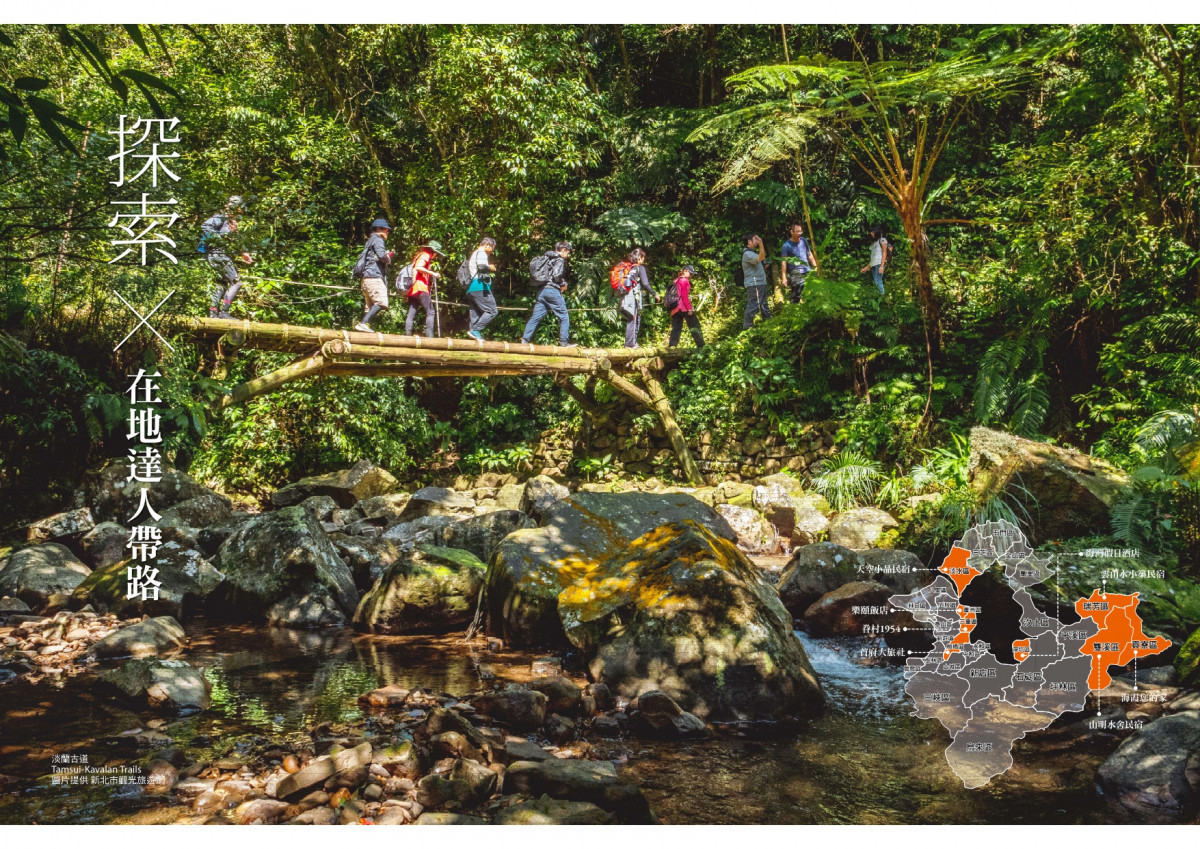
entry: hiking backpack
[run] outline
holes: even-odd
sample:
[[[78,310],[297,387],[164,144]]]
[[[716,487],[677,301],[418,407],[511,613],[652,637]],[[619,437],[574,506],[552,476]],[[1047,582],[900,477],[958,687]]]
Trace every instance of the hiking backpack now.
[[[470,257],[468,256],[460,265],[457,270],[456,277],[458,283],[465,289],[469,286],[472,281],[473,277],[470,270]]]
[[[745,281],[745,270],[740,260],[735,267],[734,272],[734,276],[735,284],[739,287],[744,287]]]
[[[613,266],[610,272],[610,281],[614,294],[621,295],[628,291],[631,288],[630,281],[633,272],[636,267],[632,262],[626,261],[622,261]]]
[[[536,288],[549,285],[552,281],[554,255],[543,254],[534,258],[530,264],[530,272],[531,284]]]
[[[672,312],[680,306],[680,293],[676,281],[672,281],[665,292],[663,304],[668,313]]]
[[[886,237],[880,236],[883,241],[883,253],[885,261],[885,266],[890,266],[895,254],[895,248],[891,241],[886,239]]]
[[[367,254],[367,248],[364,247],[351,272],[351,276],[352,280],[361,280],[363,277],[365,269]]]
[[[395,282],[395,289],[401,294],[406,296],[411,289],[415,278],[414,264],[410,263],[401,268],[398,273]]]

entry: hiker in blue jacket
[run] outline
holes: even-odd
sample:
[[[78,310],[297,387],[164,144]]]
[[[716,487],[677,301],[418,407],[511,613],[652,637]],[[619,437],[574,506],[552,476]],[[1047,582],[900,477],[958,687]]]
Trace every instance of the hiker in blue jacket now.
[[[236,266],[227,252],[230,248],[228,237],[237,230],[237,216],[244,206],[242,196],[232,195],[223,211],[215,213],[201,224],[202,235],[197,250],[204,254],[207,262],[216,274],[217,280],[212,290],[209,314],[211,318],[232,319],[229,310],[242,285]],[[252,264],[253,260],[248,252],[243,251],[239,258],[247,264]]]

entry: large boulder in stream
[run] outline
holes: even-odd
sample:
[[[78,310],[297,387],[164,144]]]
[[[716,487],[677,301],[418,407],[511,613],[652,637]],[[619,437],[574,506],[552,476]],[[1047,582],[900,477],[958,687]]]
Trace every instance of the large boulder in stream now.
[[[1121,821],[1141,823],[1193,823],[1200,812],[1200,710],[1190,710],[1161,718],[1147,724],[1131,737],[1125,740],[1101,767],[1098,774],[1098,784],[1110,809]]]
[[[558,613],[558,594],[589,568],[613,556],[643,534],[667,523],[690,520],[708,528],[715,535],[735,543],[737,536],[725,520],[711,508],[688,494],[617,493],[578,492],[550,507],[540,528],[517,530],[503,539],[491,558],[486,579],[487,631],[516,646],[566,642]]]
[[[129,560],[123,560],[92,572],[74,591],[71,598],[71,608],[80,608],[90,603],[98,610],[114,613],[121,618],[132,618],[138,616],[170,616],[179,620],[198,611],[208,596],[221,582],[224,576],[197,550],[184,547],[172,540],[159,547],[156,558],[148,564],[158,571],[154,578],[160,584],[154,592],[127,597],[128,567],[138,565]]]
[[[390,473],[367,460],[360,460],[353,467],[323,475],[307,477],[273,492],[270,501],[275,508],[282,508],[297,505],[314,495],[326,495],[332,498],[343,508],[351,507],[360,500],[395,492],[399,486],[398,482]]]
[[[779,581],[778,593],[786,608],[797,618],[802,617],[811,605],[823,596],[849,583],[860,581],[875,581],[899,593],[909,593],[929,583],[927,571],[917,554],[903,550],[873,549],[857,552],[830,542],[823,542],[803,546],[795,550]]]
[[[167,660],[156,658],[141,658],[127,661],[120,668],[103,674],[102,680],[114,687],[136,704],[162,713],[187,714],[207,709],[211,702],[211,684],[200,670],[181,660]]]
[[[819,711],[825,702],[822,691],[802,645],[792,630],[792,619],[769,582],[729,540],[692,521],[665,524],[640,537],[603,563],[584,568],[559,597],[558,609],[566,636],[587,656],[592,679],[631,699],[649,691],[661,691],[680,706],[704,720],[776,719]]]
[[[356,630],[385,634],[443,631],[469,623],[473,617],[487,566],[470,552],[421,544],[416,550],[406,553],[391,565],[372,589],[364,595],[354,614],[353,623]]]
[[[865,550],[873,548],[882,535],[885,529],[897,527],[898,521],[887,512],[873,507],[861,507],[838,513],[827,527],[829,542],[854,550]]]
[[[268,624],[280,627],[307,628],[346,624],[360,600],[351,572],[317,521],[301,506],[285,508],[253,518],[240,526],[220,547],[213,564],[226,575],[220,591],[223,600],[230,608],[265,618]]]
[[[141,657],[174,651],[185,646],[187,639],[186,634],[177,620],[169,616],[160,616],[118,629],[92,646],[91,653],[101,660],[124,657]]]
[[[432,539],[440,546],[468,551],[486,563],[491,557],[502,540],[514,531],[535,527],[535,523],[523,512],[516,510],[500,510],[453,522],[432,531]]]
[[[185,473],[165,466],[158,481],[142,482],[131,479],[129,458],[122,458],[111,461],[101,468],[87,472],[74,495],[74,507],[88,507],[95,522],[127,522],[141,504],[140,488],[147,488],[147,500],[160,515],[166,510],[191,499],[209,496],[221,501],[228,507],[229,500],[201,484]]]
[[[1030,519],[1030,543],[1037,544],[1049,540],[1091,535],[1108,530],[1110,510],[1128,483],[1128,477],[1113,466],[1097,458],[1066,448],[1026,439],[1002,432],[976,427],[970,433],[969,483],[974,490],[984,497],[1002,493],[1022,506]]]
[[[0,560],[0,596],[12,596],[20,599],[36,611],[40,611],[52,603],[62,604],[74,589],[87,578],[91,570],[66,547],[57,543],[47,543],[21,549]]]

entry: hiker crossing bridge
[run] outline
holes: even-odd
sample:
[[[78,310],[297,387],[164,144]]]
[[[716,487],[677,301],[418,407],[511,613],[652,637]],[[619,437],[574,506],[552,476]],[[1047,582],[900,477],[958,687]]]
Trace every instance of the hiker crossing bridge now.
[[[666,431],[685,477],[693,484],[703,480],[660,381],[661,376],[687,353],[677,349],[641,348],[589,348],[466,339],[438,338],[308,327],[234,319],[178,317],[167,322],[171,329],[210,345],[209,368],[214,379],[225,380],[230,363],[242,348],[297,354],[296,359],[281,368],[234,385],[216,404],[223,409],[275,390],[293,380],[321,375],[388,377],[469,377],[553,375],[557,384],[591,416],[600,412],[592,391],[600,379],[625,396],[655,412]],[[582,389],[569,379],[577,374],[587,377]]]

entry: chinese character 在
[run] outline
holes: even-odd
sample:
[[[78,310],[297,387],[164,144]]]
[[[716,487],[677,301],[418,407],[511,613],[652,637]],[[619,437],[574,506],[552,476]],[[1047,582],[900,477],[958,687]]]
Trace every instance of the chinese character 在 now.
[[[161,403],[161,399],[157,396],[158,384],[153,378],[162,377],[161,373],[157,371],[148,376],[143,369],[139,369],[136,375],[131,375],[133,381],[127,391],[130,397],[130,404],[142,403],[157,404]],[[142,398],[138,397],[140,391]]]

